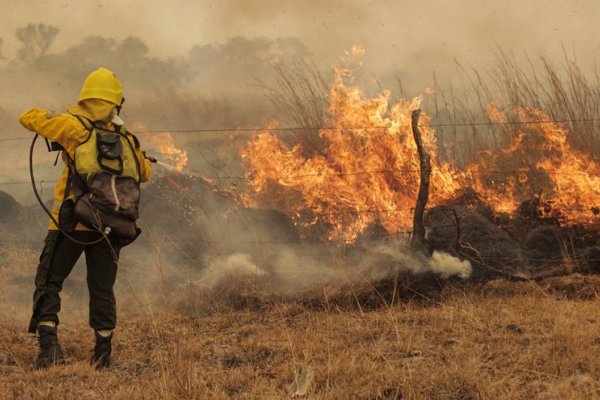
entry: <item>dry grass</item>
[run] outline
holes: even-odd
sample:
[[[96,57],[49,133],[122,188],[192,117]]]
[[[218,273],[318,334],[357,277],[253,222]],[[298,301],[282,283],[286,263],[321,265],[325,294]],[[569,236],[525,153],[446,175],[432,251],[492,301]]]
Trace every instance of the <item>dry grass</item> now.
[[[532,59],[520,57],[502,49],[497,49],[495,66],[489,70],[482,70],[457,62],[457,68],[452,78],[453,82],[437,81],[435,75],[432,84],[433,92],[431,96],[426,96],[423,107],[433,118],[435,124],[460,124],[455,126],[438,127],[437,134],[440,155],[444,161],[449,161],[459,166],[464,166],[480,160],[482,150],[504,148],[520,128],[526,130],[527,126],[518,124],[518,117],[508,114],[508,121],[515,124],[506,126],[463,126],[459,125],[489,121],[486,115],[486,108],[491,101],[504,111],[510,111],[522,106],[539,109],[549,116],[552,121],[569,121],[561,125],[569,130],[569,144],[575,148],[587,152],[595,159],[600,150],[600,131],[597,121],[600,108],[600,75],[597,68],[580,64],[576,56],[565,52],[563,60],[551,60],[541,55]],[[399,91],[403,93],[402,82]]]
[[[280,123],[284,126],[296,127],[305,129],[293,131],[290,136],[280,135],[284,141],[290,144],[300,143],[307,154],[321,154],[324,149],[324,143],[320,139],[317,127],[323,126],[326,120],[327,98],[330,84],[321,73],[315,64],[307,60],[297,60],[292,62],[272,64],[276,77],[276,83],[271,85],[261,82],[259,84],[266,99],[271,103]]]
[[[31,369],[37,352],[35,339],[25,333],[30,282],[35,254],[28,253],[15,257],[9,254],[2,261],[2,273],[10,278],[3,282],[0,312],[5,324],[0,333],[0,399],[158,399],[239,399],[289,398],[296,368],[302,367],[309,379],[308,399],[439,399],[516,398],[569,399],[599,398],[600,394],[600,365],[597,355],[600,350],[598,294],[600,290],[600,277],[575,275],[541,281],[513,283],[500,280],[477,284],[442,283],[432,284],[364,285],[320,292],[309,299],[284,300],[273,295],[263,286],[234,283],[240,291],[199,293],[193,288],[181,288],[151,299],[148,293],[160,292],[160,287],[139,289],[126,282],[137,274],[133,263],[122,266],[119,288],[120,322],[115,341],[115,367],[109,372],[97,372],[88,365],[93,336],[86,323],[84,278],[79,268],[65,290],[61,339],[69,360],[66,365],[42,372]],[[410,301],[407,292],[416,295]]]
[[[88,365],[93,334],[87,325],[85,278],[79,267],[65,287],[60,337],[68,357],[67,365],[40,372],[32,369],[37,350],[35,338],[25,333],[37,252],[8,252],[0,247],[0,314],[5,326],[0,332],[0,399],[229,399],[288,398],[299,368],[308,375],[307,399],[520,399],[587,399],[600,398],[600,345],[598,296],[600,277],[575,275],[534,282],[508,282],[500,280],[477,284],[453,282],[390,282],[318,289],[292,301],[273,294],[268,284],[227,281],[227,286],[208,292],[183,283],[164,282],[173,271],[161,265],[141,265],[125,260],[119,274],[119,325],[115,340],[115,366],[111,371],[97,372]],[[556,119],[594,118],[598,107],[597,79],[585,81],[572,64],[560,74],[548,64],[545,75],[527,76],[509,62],[500,66],[495,85],[506,93],[500,101],[504,107],[523,104],[540,106]],[[303,75],[294,69],[281,71],[280,94],[287,99],[288,119],[305,127],[323,119],[319,98],[312,89],[321,84],[319,76]],[[460,165],[472,161],[481,149],[501,145],[499,137],[467,129],[459,131],[442,132],[449,144],[473,143],[461,153],[445,156]],[[451,94],[438,99],[450,123],[481,119],[468,111],[461,117],[456,114],[473,108]],[[203,122],[205,114],[197,113],[188,98],[180,98],[168,112],[158,113],[151,126],[158,126],[162,116],[177,111],[175,120]],[[573,128],[574,145],[597,149],[598,132],[584,125]],[[476,97],[483,108],[494,94],[474,74],[473,83],[481,88]],[[224,125],[231,110],[224,103],[205,112],[219,111],[214,126]],[[552,88],[548,92],[534,91],[544,87]],[[156,101],[155,111],[164,106]],[[241,118],[240,126],[250,123]]]

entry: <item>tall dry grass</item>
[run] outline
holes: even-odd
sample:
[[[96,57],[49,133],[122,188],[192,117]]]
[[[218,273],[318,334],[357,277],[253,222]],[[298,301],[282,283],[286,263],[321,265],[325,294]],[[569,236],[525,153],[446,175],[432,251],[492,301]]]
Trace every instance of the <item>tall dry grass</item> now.
[[[519,125],[515,115],[507,114],[509,126],[485,126],[489,121],[485,110],[492,101],[502,110],[511,110],[521,107],[531,107],[541,110],[553,120],[564,122],[570,133],[569,142],[574,147],[588,152],[595,157],[600,153],[600,83],[600,75],[595,68],[588,68],[579,64],[576,56],[565,53],[562,60],[556,61],[540,55],[534,59],[520,58],[502,49],[496,49],[496,65],[488,70],[482,70],[456,62],[455,74],[443,81],[434,74],[428,93],[414,93],[425,97],[422,107],[433,119],[432,124],[445,125],[436,128],[440,155],[442,159],[462,167],[477,161],[482,151],[505,147],[517,130],[527,127]],[[324,147],[317,130],[307,128],[323,125],[327,119],[327,94],[331,83],[315,65],[305,60],[274,65],[277,78],[274,84],[262,84],[266,99],[271,102],[277,113],[277,120],[284,126],[303,127],[307,129],[281,134],[288,144],[301,143],[307,153],[319,152]],[[405,98],[413,95],[407,91],[401,78],[397,78],[396,95]]]
[[[274,84],[260,83],[264,97],[271,103],[279,121],[283,126],[301,128],[285,134],[284,141],[288,143],[301,143],[304,151],[308,154],[322,153],[323,146],[319,137],[319,130],[314,128],[322,127],[325,122],[327,107],[327,95],[330,84],[314,63],[307,60],[301,59],[290,62],[281,62],[273,65],[276,79]]]
[[[432,99],[426,99],[425,106],[434,119],[433,123],[455,125],[437,128],[441,155],[446,160],[464,166],[477,161],[484,150],[501,148],[507,145],[518,129],[527,129],[526,125],[521,124],[515,115],[507,114],[509,124],[504,126],[467,125],[490,122],[486,114],[486,107],[493,102],[506,111],[524,107],[534,108],[542,111],[555,121],[565,121],[564,125],[569,131],[569,145],[589,153],[596,160],[600,152],[600,76],[596,68],[586,68],[578,63],[576,56],[565,53],[561,61],[551,60],[542,55],[534,59],[520,58],[502,49],[497,49],[496,64],[492,70],[482,71],[457,62],[456,75],[460,88],[438,82],[434,78]]]

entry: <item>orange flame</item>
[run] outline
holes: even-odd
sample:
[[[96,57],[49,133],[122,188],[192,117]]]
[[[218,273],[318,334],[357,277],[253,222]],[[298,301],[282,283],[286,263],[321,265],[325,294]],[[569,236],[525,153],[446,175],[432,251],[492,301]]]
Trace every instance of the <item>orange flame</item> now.
[[[364,55],[365,51],[365,47],[362,45],[353,45],[351,49],[351,54],[354,56],[359,56]]]
[[[252,190],[245,198],[247,206],[261,206],[280,210],[289,214],[298,224],[307,227],[320,223],[330,228],[328,237],[352,241],[371,224],[378,223],[388,232],[396,232],[410,227],[419,171],[419,162],[410,127],[411,111],[419,106],[420,98],[399,102],[389,108],[389,91],[368,100],[358,88],[346,86],[343,81],[346,70],[336,69],[336,78],[330,94],[329,120],[319,133],[323,146],[320,153],[310,157],[303,157],[303,147],[299,144],[289,148],[270,132],[261,132],[242,152]],[[450,195],[458,188],[455,181],[444,176],[450,172],[446,166],[434,169],[432,183],[437,189],[431,196],[437,200]],[[430,152],[435,153],[434,131],[428,127],[429,117],[423,116],[423,138]]]
[[[468,167],[471,171],[487,169],[491,171],[495,169],[514,170],[512,175],[492,177],[480,174],[474,177],[474,188],[487,197],[490,204],[498,210],[513,213],[523,201],[538,197],[545,206],[539,210],[541,214],[546,214],[550,211],[553,216],[557,217],[565,224],[581,224],[585,225],[599,223],[597,208],[600,204],[600,165],[592,160],[589,155],[571,147],[567,140],[568,130],[560,124],[551,121],[542,111],[520,107],[512,111],[517,120],[525,123],[513,128],[513,139],[509,146],[501,151],[490,153],[475,166]],[[508,120],[505,115],[496,110],[496,115],[504,121]],[[527,123],[530,121],[537,121],[540,123]]]
[[[160,155],[157,158],[177,171],[181,172],[186,168],[188,161],[187,152],[176,147],[170,132],[148,133],[141,123],[134,123],[133,131],[140,132],[144,145],[144,149],[156,152]]]
[[[293,218],[297,225],[307,228],[319,226],[326,230],[330,239],[339,238],[346,241],[353,241],[370,226],[377,225],[386,232],[393,233],[411,228],[419,178],[419,161],[410,126],[412,110],[419,108],[420,98],[389,104],[389,90],[368,99],[357,87],[348,86],[345,81],[349,73],[348,69],[335,68],[335,79],[329,94],[329,116],[319,134],[321,148],[313,155],[306,156],[301,143],[288,147],[269,131],[259,133],[241,152],[250,186],[242,199],[246,206],[280,210]],[[454,197],[459,189],[471,187],[497,211],[513,214],[523,201],[539,198],[546,207],[539,212],[547,213],[549,203],[555,216],[560,216],[563,223],[578,224],[599,223],[597,207],[600,203],[600,167],[587,155],[570,147],[567,141],[567,131],[538,110],[520,108],[513,111],[518,121],[543,121],[539,124],[503,125],[513,139],[505,149],[486,151],[479,162],[461,171],[452,165],[440,162],[437,156],[435,131],[430,126],[430,118],[423,112],[420,124],[424,143],[431,156],[433,166],[429,206],[440,204]],[[492,102],[486,109],[491,122],[505,124],[509,118]]]

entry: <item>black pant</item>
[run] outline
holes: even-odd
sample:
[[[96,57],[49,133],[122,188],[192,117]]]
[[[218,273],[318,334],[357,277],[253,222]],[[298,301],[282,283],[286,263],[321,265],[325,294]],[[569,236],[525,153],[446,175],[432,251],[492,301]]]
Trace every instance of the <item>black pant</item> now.
[[[70,273],[81,254],[85,251],[87,270],[87,281],[89,292],[89,325],[96,330],[111,330],[115,328],[116,322],[116,303],[113,289],[117,272],[120,247],[112,241],[103,240],[98,243],[90,245],[83,245],[75,243],[58,231],[49,231],[45,243],[37,270],[33,303],[33,313],[28,332],[35,333],[37,324],[42,321],[52,321],[59,324],[58,312],[61,306],[60,294],[64,281]],[[70,234],[74,239],[84,242],[95,241],[100,237],[100,233],[80,231]]]

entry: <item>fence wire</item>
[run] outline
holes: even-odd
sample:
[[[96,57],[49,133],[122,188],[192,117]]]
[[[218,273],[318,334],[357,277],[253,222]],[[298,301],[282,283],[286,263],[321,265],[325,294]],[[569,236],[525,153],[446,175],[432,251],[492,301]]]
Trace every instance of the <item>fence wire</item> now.
[[[390,125],[346,126],[300,126],[278,127],[253,127],[219,128],[168,129],[157,129],[141,130],[131,131],[136,134],[174,133],[178,134],[199,133],[251,133],[264,132],[281,133],[299,131],[341,131],[364,130],[382,130],[394,128],[411,128],[412,124],[398,125]],[[443,123],[423,125],[417,125],[421,128],[469,127],[515,126],[522,125],[564,124],[573,123],[593,123],[600,122],[600,119],[589,118],[587,119],[558,119],[498,122],[488,121],[457,123]],[[0,143],[5,142],[31,140],[29,137],[11,137],[7,138],[0,138]]]
[[[173,133],[178,134],[221,132],[226,133],[254,133],[261,132],[284,133],[288,131],[327,130],[374,130],[391,129],[390,125],[373,126],[348,126],[344,127],[332,126],[308,127],[302,126],[280,127],[232,128],[204,128],[179,130],[175,129],[155,129],[133,132],[137,134]],[[446,127],[507,126],[574,123],[588,122],[593,123],[600,121],[596,119],[565,119],[555,120],[542,120],[495,122],[488,121],[465,123],[441,124],[432,124],[420,127],[442,128]],[[420,169],[386,169],[384,170],[364,170],[329,173],[321,173],[280,176],[279,179],[292,180],[310,177],[319,177],[370,176],[384,174],[391,174],[396,177],[402,174],[414,174],[419,173]],[[492,169],[486,170],[480,169],[476,170],[464,171],[457,170],[456,174],[464,173],[474,175],[516,175],[520,174],[539,175],[587,176],[587,174],[578,172],[571,172],[527,171],[511,169],[503,170]],[[386,213],[413,212],[414,208],[394,209],[342,210],[311,214],[317,217],[336,215],[380,214]],[[200,171],[187,170],[182,172],[182,176],[198,177],[220,181],[232,181],[249,182],[253,180],[252,175],[234,175],[204,174]],[[0,181],[0,187],[32,184],[27,180],[22,181]],[[0,139],[0,144],[18,141],[30,141],[31,137],[9,137]],[[433,164],[431,169],[442,173],[443,177],[448,180],[452,180],[452,174]],[[41,187],[46,184],[54,184],[59,180],[43,180],[36,183]],[[282,211],[278,211],[288,214],[296,214],[297,210]],[[393,127],[396,128],[410,128],[411,124]],[[290,218],[286,214],[284,218]]]

